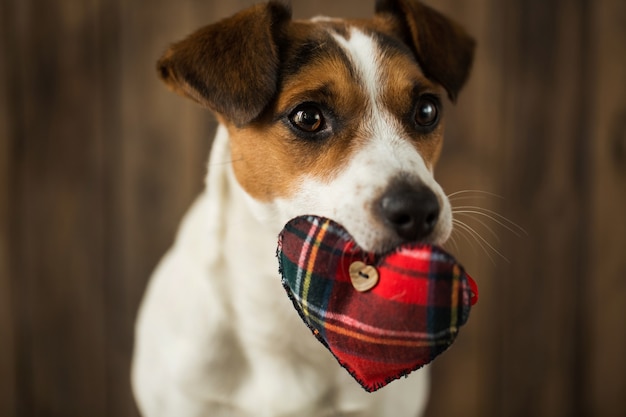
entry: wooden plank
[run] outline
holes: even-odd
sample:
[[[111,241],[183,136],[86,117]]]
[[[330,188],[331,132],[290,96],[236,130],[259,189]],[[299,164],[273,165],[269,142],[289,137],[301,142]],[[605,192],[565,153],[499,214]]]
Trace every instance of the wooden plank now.
[[[19,108],[15,109],[20,136],[19,148],[15,150],[14,171],[16,182],[15,217],[10,219],[16,227],[14,282],[18,330],[18,415],[105,416],[104,315],[102,305],[103,261],[101,256],[103,230],[101,157],[99,150],[101,137],[95,129],[98,107],[95,74],[93,17],[98,15],[97,4],[76,1],[55,3],[37,1],[33,3],[14,2],[18,52],[15,64],[20,72],[18,90],[20,95]]]
[[[626,75],[626,25],[626,4],[622,1],[603,0],[590,3],[593,26],[591,47],[593,52],[590,61],[593,65],[590,82],[592,88],[589,113],[592,122],[588,134],[590,151],[593,155],[594,173],[591,179],[592,200],[591,237],[589,244],[590,263],[587,275],[589,291],[585,300],[588,306],[589,336],[588,388],[590,416],[622,417],[626,411],[626,337],[623,320],[626,315],[626,282],[624,275],[626,268],[626,222],[624,218],[626,203],[626,87],[623,80]]]
[[[122,95],[120,73],[121,45],[122,39],[121,28],[120,2],[102,1],[99,5],[99,11],[94,22],[97,34],[94,58],[97,62],[94,75],[94,81],[97,85],[99,110],[95,128],[101,134],[102,168],[104,175],[102,209],[104,213],[104,230],[102,251],[104,283],[103,284],[103,305],[105,316],[105,338],[104,345],[105,353],[104,364],[106,368],[105,390],[106,394],[105,416],[138,416],[130,386],[130,357],[132,349],[131,334],[134,316],[126,304],[128,299],[126,280],[131,278],[121,274],[120,259],[118,254],[121,238],[119,232],[118,203],[116,190],[120,187],[120,159],[122,154],[121,115],[120,111]]]
[[[112,159],[117,169],[112,180],[115,185],[112,190],[115,206],[111,208],[116,221],[114,234],[120,237],[119,242],[111,242],[111,250],[118,255],[122,276],[130,280],[128,291],[135,305],[144,283],[160,257],[172,242],[179,219],[202,187],[209,147],[215,125],[213,117],[205,110],[190,101],[171,93],[156,77],[155,62],[171,43],[180,39],[207,22],[211,15],[209,2],[202,6],[192,2],[178,2],[152,7],[152,3],[138,1],[121,5],[121,38],[119,91],[120,133]],[[153,11],[149,14],[144,12],[148,6]],[[141,281],[139,286],[135,288],[136,281]]]
[[[505,129],[501,132],[505,151],[501,174],[502,193],[506,198],[502,208],[526,227],[530,239],[503,239],[506,251],[513,254],[511,265],[498,268],[498,277],[495,288],[499,304],[490,343],[497,348],[490,374],[492,409],[485,415],[550,417],[584,415],[583,377],[585,335],[579,319],[585,315],[584,293],[589,210],[589,192],[583,179],[591,174],[584,134],[588,121],[584,116],[588,110],[585,62],[589,57],[586,40],[588,19],[584,2],[534,1],[508,2],[505,6],[493,6],[504,20],[504,65],[501,69],[507,76],[503,85],[504,112],[496,116],[505,119]]]
[[[0,415],[10,417],[16,417],[16,353],[15,344],[16,322],[13,313],[12,257],[13,251],[11,239],[12,229],[12,222],[11,215],[14,189],[13,185],[12,158],[15,142],[13,116],[11,104],[16,91],[11,88],[14,81],[15,67],[10,65],[15,54],[15,41],[11,16],[13,15],[11,4],[3,0],[0,4],[0,54],[5,58],[0,61],[0,342],[2,353],[0,357]]]

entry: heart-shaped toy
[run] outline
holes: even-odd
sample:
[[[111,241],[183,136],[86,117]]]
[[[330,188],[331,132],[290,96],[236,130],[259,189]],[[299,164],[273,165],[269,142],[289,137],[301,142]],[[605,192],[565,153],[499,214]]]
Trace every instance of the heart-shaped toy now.
[[[282,282],[298,313],[316,337],[334,356],[337,360],[368,392],[372,392],[401,377],[429,363],[453,343],[461,326],[467,321],[471,307],[477,300],[477,289],[474,282],[452,256],[435,246],[417,243],[404,244],[387,253],[379,255],[363,251],[341,225],[329,219],[313,216],[303,216],[291,220],[280,233],[277,253]]]

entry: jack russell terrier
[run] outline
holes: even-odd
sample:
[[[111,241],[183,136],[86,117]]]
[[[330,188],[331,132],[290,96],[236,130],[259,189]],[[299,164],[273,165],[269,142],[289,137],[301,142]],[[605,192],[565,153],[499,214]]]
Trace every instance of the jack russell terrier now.
[[[423,411],[428,395],[428,371],[423,369],[372,394],[365,392],[310,333],[299,317],[280,282],[276,252],[278,234],[290,219],[304,214],[328,217],[345,226],[363,249],[380,253],[409,240],[442,245],[452,231],[451,205],[432,172],[441,150],[444,130],[442,104],[446,94],[453,102],[466,80],[472,63],[474,42],[456,23],[415,0],[378,0],[374,17],[368,20],[345,20],[321,17],[306,21],[292,20],[290,9],[278,1],[260,4],[201,29],[171,47],[158,62],[158,74],[170,88],[212,110],[220,122],[210,158],[206,188],[184,218],[175,243],[153,274],[138,316],[132,376],[134,391],[141,413],[147,417],[321,417],[325,416],[416,417]]]

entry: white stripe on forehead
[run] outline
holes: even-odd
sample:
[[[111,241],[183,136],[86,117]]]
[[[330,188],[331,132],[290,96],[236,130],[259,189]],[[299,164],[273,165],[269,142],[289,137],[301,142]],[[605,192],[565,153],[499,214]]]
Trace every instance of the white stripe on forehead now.
[[[408,165],[406,154],[413,154],[418,161],[418,165],[424,165],[422,158],[408,143],[404,136],[403,129],[399,121],[381,102],[382,89],[384,88],[384,82],[380,68],[384,63],[382,52],[373,38],[355,27],[351,27],[347,39],[336,33],[332,36],[344,50],[353,67],[359,82],[368,100],[367,106],[370,114],[363,115],[362,131],[370,144],[380,147],[380,151],[395,160],[391,164],[400,164],[399,169],[409,172],[414,171],[414,167]]]
[[[380,75],[378,68],[380,64],[378,61],[379,51],[376,44],[372,38],[356,28],[350,28],[348,40],[336,33],[333,36],[340,46],[344,49],[353,65],[365,88],[370,100],[372,106],[377,108],[377,100],[379,95]]]

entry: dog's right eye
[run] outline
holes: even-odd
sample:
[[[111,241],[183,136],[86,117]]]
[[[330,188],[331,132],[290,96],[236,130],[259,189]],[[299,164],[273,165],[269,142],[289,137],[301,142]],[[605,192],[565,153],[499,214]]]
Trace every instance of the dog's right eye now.
[[[322,131],[325,127],[325,120],[322,112],[318,107],[313,104],[307,103],[299,106],[290,114],[289,119],[290,123],[296,128],[306,133],[316,133]]]
[[[420,97],[417,103],[415,117],[415,121],[419,127],[430,129],[434,128],[439,120],[439,105],[437,99],[433,96],[425,95]]]

